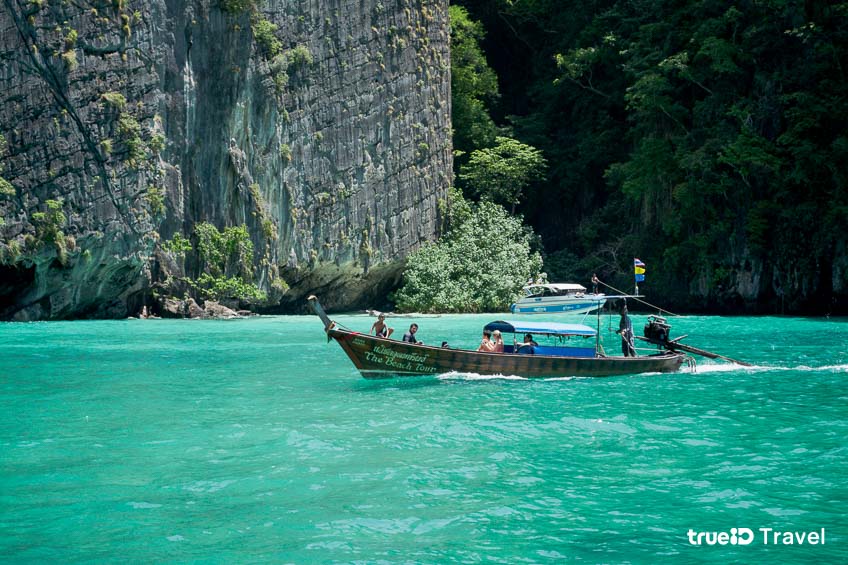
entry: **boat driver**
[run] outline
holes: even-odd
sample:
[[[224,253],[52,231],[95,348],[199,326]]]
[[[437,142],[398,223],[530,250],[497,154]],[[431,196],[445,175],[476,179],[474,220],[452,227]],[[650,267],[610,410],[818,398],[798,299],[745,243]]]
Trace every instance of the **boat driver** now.
[[[417,324],[413,323],[410,327],[408,332],[403,335],[402,341],[415,344],[422,344],[422,342],[417,340],[416,335],[418,328]]]
[[[620,321],[619,330],[615,333],[619,333],[621,337],[621,342],[622,352],[625,357],[635,357],[636,355],[634,340],[634,336],[632,328],[632,323],[628,315],[628,309],[626,303],[622,307],[620,313]]]

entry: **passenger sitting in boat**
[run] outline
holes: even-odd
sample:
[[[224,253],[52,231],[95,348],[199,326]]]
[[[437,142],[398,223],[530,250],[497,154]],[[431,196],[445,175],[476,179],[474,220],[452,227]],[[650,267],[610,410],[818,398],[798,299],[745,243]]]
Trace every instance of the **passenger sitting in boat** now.
[[[497,353],[503,353],[504,349],[504,344],[500,330],[494,330],[492,337],[492,342],[494,346],[493,351]]]
[[[524,337],[524,342],[517,348],[517,353],[526,354],[531,354],[535,353],[534,348],[539,344],[533,340],[532,334],[527,333]]]
[[[410,327],[408,332],[403,336],[402,341],[415,344],[422,344],[423,342],[418,341],[415,335],[418,329],[418,325],[413,323]]]
[[[393,332],[393,328],[388,327],[385,323],[385,314],[380,314],[377,321],[373,324],[371,330],[376,336],[386,338],[390,337]]]
[[[491,341],[492,332],[487,329],[483,329],[483,338],[479,347],[478,346],[478,351],[485,352],[494,352],[495,348],[495,344]]]

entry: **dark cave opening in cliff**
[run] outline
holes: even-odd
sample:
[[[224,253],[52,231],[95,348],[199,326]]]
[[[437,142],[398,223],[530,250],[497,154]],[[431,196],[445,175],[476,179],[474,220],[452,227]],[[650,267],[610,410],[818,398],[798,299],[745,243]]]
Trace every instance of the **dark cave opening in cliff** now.
[[[33,285],[35,278],[35,267],[25,267],[21,265],[0,265],[0,316],[5,317],[12,314],[12,311],[18,303],[21,293],[25,292]]]

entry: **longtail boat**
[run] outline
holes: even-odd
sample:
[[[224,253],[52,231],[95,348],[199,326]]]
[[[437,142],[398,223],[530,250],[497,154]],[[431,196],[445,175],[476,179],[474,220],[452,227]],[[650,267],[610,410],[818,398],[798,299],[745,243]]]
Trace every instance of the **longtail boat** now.
[[[609,356],[604,354],[597,339],[597,330],[585,325],[515,321],[496,321],[486,325],[486,329],[522,335],[526,333],[553,338],[557,345],[549,346],[506,345],[503,353],[493,353],[404,342],[353,331],[339,326],[328,317],[315,296],[310,296],[308,300],[316,314],[321,318],[328,338],[336,341],[366,380],[396,376],[414,376],[437,375],[451,372],[470,373],[485,375],[514,375],[528,378],[599,377],[645,373],[677,372],[687,357],[679,352],[665,351],[637,357]]]

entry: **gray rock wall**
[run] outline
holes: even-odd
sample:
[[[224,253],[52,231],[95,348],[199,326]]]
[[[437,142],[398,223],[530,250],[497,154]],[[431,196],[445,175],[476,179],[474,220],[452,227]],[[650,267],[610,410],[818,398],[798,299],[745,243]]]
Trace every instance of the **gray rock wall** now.
[[[451,182],[449,43],[447,1],[264,0],[258,10],[223,10],[219,0],[90,1],[0,0],[0,130],[4,139],[0,189],[0,318],[25,319],[122,316],[135,313],[155,285],[163,293],[180,291],[179,277],[197,272],[195,258],[163,252],[159,244],[179,233],[190,238],[195,223],[206,221],[220,227],[247,224],[254,247],[255,283],[272,294],[282,278],[305,286],[312,273],[335,269],[355,278],[377,265],[395,262],[437,234],[437,203]],[[272,47],[257,29],[270,23],[276,45]],[[348,294],[336,307],[355,305],[363,296]],[[66,219],[50,215],[50,200]]]

